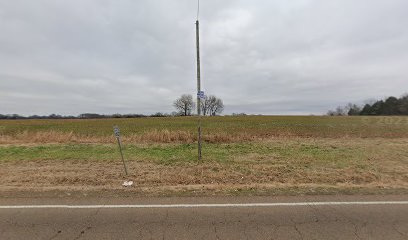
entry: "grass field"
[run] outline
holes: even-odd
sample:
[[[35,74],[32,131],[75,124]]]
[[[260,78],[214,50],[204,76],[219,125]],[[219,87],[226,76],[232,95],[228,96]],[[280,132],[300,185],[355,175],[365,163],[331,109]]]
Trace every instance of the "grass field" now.
[[[338,117],[304,116],[247,116],[243,117],[205,117],[203,123],[204,139],[208,142],[222,143],[228,142],[250,141],[274,137],[329,138],[342,138],[346,137],[365,138],[399,138],[408,137],[408,117]],[[53,143],[57,142],[112,143],[112,125],[118,125],[121,129],[123,138],[130,143],[150,142],[154,143],[161,142],[165,143],[174,142],[190,143],[196,141],[197,118],[191,117],[179,117],[175,118],[155,118],[121,119],[71,120],[0,120],[0,143]]]
[[[274,194],[361,193],[408,192],[408,117],[328,117],[306,116],[247,116],[243,117],[211,117],[203,118],[204,139],[202,164],[197,163],[196,133],[197,117],[122,119],[74,120],[14,120],[0,121],[0,191],[95,191],[110,190],[130,193],[159,195],[166,194]],[[112,125],[118,125],[122,132],[125,158],[129,166],[130,176],[125,177],[112,129]],[[135,187],[123,189],[120,182],[128,178],[135,182]]]

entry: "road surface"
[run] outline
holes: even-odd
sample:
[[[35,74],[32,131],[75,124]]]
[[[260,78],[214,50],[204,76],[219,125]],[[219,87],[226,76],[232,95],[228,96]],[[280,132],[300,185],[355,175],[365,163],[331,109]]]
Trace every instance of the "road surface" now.
[[[134,198],[88,199],[84,198],[70,199],[12,198],[0,199],[0,239],[389,239],[408,239],[408,196],[362,196],[358,197],[334,196],[324,197],[240,197],[218,198],[156,198],[152,199]]]

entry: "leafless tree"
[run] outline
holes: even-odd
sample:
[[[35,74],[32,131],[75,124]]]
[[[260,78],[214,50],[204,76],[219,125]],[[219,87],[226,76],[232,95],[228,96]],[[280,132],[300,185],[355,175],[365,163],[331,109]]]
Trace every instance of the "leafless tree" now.
[[[182,96],[174,101],[173,106],[179,111],[181,115],[186,116],[190,116],[195,108],[195,105],[193,100],[192,95],[187,94],[183,94]]]
[[[204,116],[207,116],[205,115],[209,114],[210,106],[210,98],[207,96],[205,96],[205,98],[201,100],[201,111]]]
[[[222,100],[213,95],[210,95],[201,101],[201,107],[203,115],[209,115],[214,116],[217,114],[222,113],[222,112],[224,109],[224,105]]]
[[[332,116],[345,116],[347,115],[349,110],[348,106],[339,106],[334,110],[329,110],[327,113],[327,115]]]
[[[211,115],[214,116],[217,114],[218,114],[222,113],[224,109],[224,105],[222,100],[217,98],[213,103],[212,106],[211,111]]]

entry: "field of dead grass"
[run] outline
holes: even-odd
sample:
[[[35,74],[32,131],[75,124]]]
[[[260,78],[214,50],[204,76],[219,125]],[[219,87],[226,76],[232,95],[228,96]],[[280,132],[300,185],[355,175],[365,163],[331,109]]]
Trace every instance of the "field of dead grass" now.
[[[408,138],[408,117],[339,117],[317,116],[254,116],[226,117],[209,117],[203,118],[203,134],[205,142],[220,143],[262,140],[272,138],[300,137],[307,138]],[[141,143],[193,143],[196,139],[197,117],[171,117],[165,118],[112,119],[70,120],[0,120],[0,144],[23,143],[112,143],[113,137],[112,127],[117,124],[121,129],[124,141],[132,144]]]
[[[346,117],[220,117],[204,119],[205,141],[203,147],[204,163],[198,164],[196,157],[195,118],[110,119],[94,120],[34,120],[0,121],[0,192],[32,191],[121,191],[152,195],[205,194],[284,194],[359,193],[408,192],[408,118],[398,117],[351,118]],[[130,176],[124,176],[123,169],[112,132],[112,125],[120,125],[123,134],[124,154],[129,168]],[[124,189],[120,183],[129,178],[135,182],[134,187]]]

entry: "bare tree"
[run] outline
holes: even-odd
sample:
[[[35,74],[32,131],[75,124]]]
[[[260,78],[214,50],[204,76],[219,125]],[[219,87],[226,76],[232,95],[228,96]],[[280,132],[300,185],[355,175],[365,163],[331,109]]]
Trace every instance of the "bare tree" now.
[[[211,115],[214,116],[217,114],[218,114],[222,113],[224,109],[224,105],[222,100],[220,99],[216,99],[215,103],[214,103],[212,108],[211,109]]]
[[[179,111],[181,115],[186,116],[190,116],[195,107],[194,101],[193,100],[192,95],[187,94],[183,94],[182,96],[174,101],[173,106]]]
[[[209,114],[208,115],[214,116],[217,114],[221,114],[224,109],[224,105],[222,100],[213,95],[209,95],[211,96],[205,98],[202,102],[201,106],[203,114],[205,115]]]
[[[328,116],[345,116],[347,115],[349,110],[348,106],[339,106],[334,110],[329,110],[327,113]]]
[[[210,98],[206,96],[205,97],[205,98],[201,100],[201,111],[204,116],[207,116],[205,115],[210,114]]]

